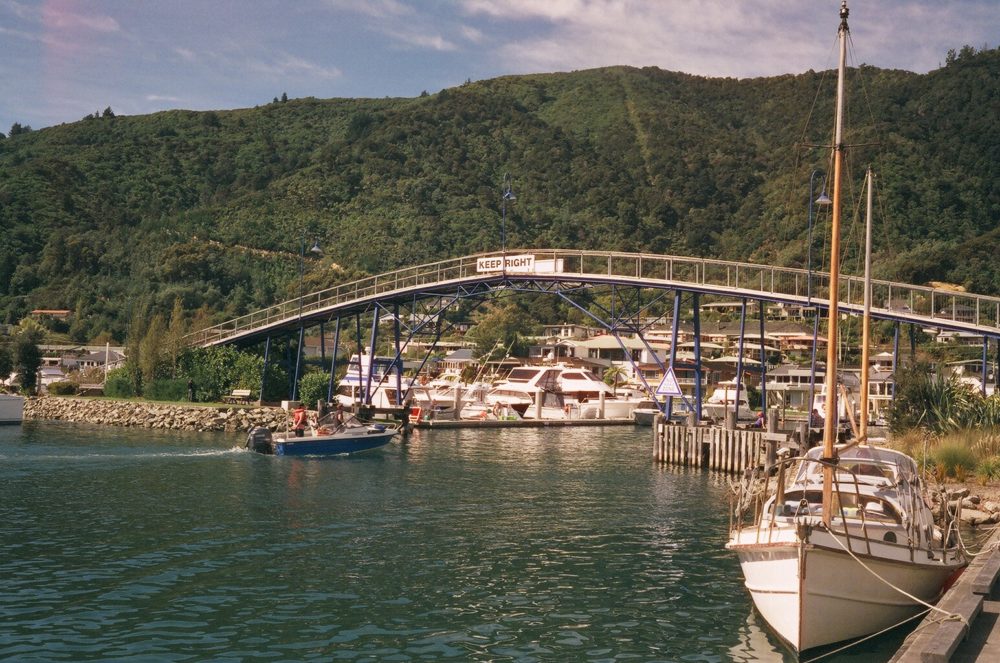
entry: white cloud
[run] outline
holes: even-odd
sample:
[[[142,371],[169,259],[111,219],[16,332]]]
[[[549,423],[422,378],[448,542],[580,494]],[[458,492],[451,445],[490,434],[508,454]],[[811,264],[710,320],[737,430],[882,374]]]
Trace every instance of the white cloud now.
[[[484,42],[484,35],[482,31],[471,26],[462,24],[460,27],[460,32],[463,38],[468,41],[476,44]]]
[[[42,10],[42,19],[45,26],[50,29],[67,30],[82,28],[97,32],[108,33],[117,32],[121,29],[119,23],[113,18],[109,16],[88,16],[66,11],[59,5],[46,4]]]
[[[39,37],[36,35],[26,31],[11,29],[0,25],[0,34],[6,35],[29,41],[40,41]]]
[[[148,94],[143,98],[149,102],[165,102],[178,103],[182,100],[180,98],[175,96],[165,95]]]
[[[451,51],[456,50],[457,46],[452,42],[437,34],[427,34],[417,31],[395,30],[387,29],[383,31],[385,35],[392,38],[401,43],[423,49],[427,49],[437,51]]]
[[[829,68],[836,65],[831,53],[838,25],[838,2],[804,3],[798,0],[762,0],[733,2],[729,0],[671,1],[635,0],[462,0],[462,11],[471,18],[484,17],[495,23],[508,22],[511,31],[524,30],[525,37],[515,37],[498,47],[504,62],[510,63],[520,71],[551,71],[625,64],[637,66],[654,65],[701,75],[742,77],[797,72],[812,68]],[[898,66],[922,72],[936,67],[948,48],[962,45],[979,25],[996,24],[994,0],[964,0],[942,3],[931,0],[876,0],[852,9],[851,29],[857,40],[859,61],[882,66]],[[931,25],[935,27],[929,41],[922,37]],[[905,41],[900,35],[914,35]]]
[[[325,67],[285,52],[277,52],[271,60],[250,59],[246,61],[246,66],[252,71],[272,78],[335,79],[342,76],[341,70],[335,67]]]
[[[414,10],[402,2],[395,0],[325,0],[326,4],[336,10],[362,14],[377,18],[398,17],[413,14]]]
[[[173,51],[183,59],[189,62],[194,62],[197,58],[195,52],[189,49],[181,47],[174,47]]]

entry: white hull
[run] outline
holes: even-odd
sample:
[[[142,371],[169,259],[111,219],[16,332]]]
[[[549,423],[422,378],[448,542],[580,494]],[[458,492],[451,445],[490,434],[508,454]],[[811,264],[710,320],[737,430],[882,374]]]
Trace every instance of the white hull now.
[[[0,425],[9,424],[19,424],[23,422],[24,401],[24,397],[11,394],[0,394]]]
[[[898,624],[926,608],[878,579],[882,578],[892,585],[927,602],[935,602],[948,578],[964,567],[964,560],[936,561],[910,559],[907,546],[871,542],[871,556],[865,553],[863,540],[852,539],[856,555],[875,575],[864,569],[859,562],[838,546],[827,532],[813,531],[809,544],[799,542],[793,528],[772,536],[772,544],[754,544],[756,528],[747,528],[737,533],[727,546],[738,555],[748,588],[759,612],[777,634],[799,651],[864,636]]]
[[[605,400],[604,409],[604,418],[609,419],[628,419],[632,418],[633,411],[639,407],[644,401],[637,399],[624,399],[620,400],[611,398]],[[585,403],[579,404],[580,418],[587,419],[595,419],[600,418],[600,402],[589,401]]]

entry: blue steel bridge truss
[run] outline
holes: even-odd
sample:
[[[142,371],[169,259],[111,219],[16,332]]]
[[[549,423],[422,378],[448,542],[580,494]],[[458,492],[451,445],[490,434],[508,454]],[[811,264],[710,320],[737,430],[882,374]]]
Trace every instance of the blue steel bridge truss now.
[[[305,295],[190,334],[187,339],[192,346],[231,344],[246,346],[264,343],[265,363],[270,360],[272,337],[296,339],[294,362],[288,357],[291,399],[295,401],[306,328],[320,326],[321,358],[325,366],[325,325],[336,325],[328,395],[331,400],[337,347],[347,319],[351,321],[359,355],[364,347],[362,320],[369,326],[368,347],[376,348],[380,322],[392,321],[395,363],[400,363],[401,348],[422,334],[435,336],[420,364],[422,370],[446,329],[445,313],[459,301],[473,301],[477,306],[496,297],[525,292],[548,293],[570,304],[616,338],[626,357],[632,359],[622,340],[623,333],[638,337],[663,370],[674,368],[682,296],[689,296],[695,327],[695,400],[687,406],[701,416],[700,298],[703,294],[742,301],[737,376],[740,387],[748,301],[758,301],[761,351],[764,357],[764,311],[766,302],[800,305],[814,311],[814,349],[818,331],[818,318],[828,305],[829,274],[799,269],[688,257],[613,252],[525,249],[516,251],[484,253],[401,269]],[[900,324],[911,324],[911,350],[916,327],[929,327],[983,336],[983,384],[985,388],[989,340],[1000,338],[1000,298],[884,281],[872,281],[872,318],[895,322],[894,365],[898,365]],[[672,294],[672,349],[665,365],[646,341],[645,332],[665,316],[649,314],[663,308]],[[861,314],[865,286],[859,276],[840,276],[841,313]],[[611,291],[610,306],[602,307],[581,292],[603,286]],[[372,387],[387,379],[388,374],[368,376],[365,399],[370,404]],[[761,362],[761,385],[766,399],[766,362]],[[670,413],[673,399],[667,398],[663,408]],[[397,395],[403,390],[396,370]]]

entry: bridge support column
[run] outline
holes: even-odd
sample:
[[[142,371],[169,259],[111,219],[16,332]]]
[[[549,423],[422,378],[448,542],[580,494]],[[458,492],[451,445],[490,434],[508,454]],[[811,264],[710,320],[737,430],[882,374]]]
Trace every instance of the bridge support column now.
[[[675,291],[674,296],[670,352],[668,364],[668,369],[672,374],[674,369],[679,328],[679,321],[681,294],[680,291]],[[665,412],[668,420],[672,417],[673,396],[667,396]]]
[[[373,318],[370,338],[369,353],[370,351],[369,365],[367,375],[367,381],[365,385],[365,391],[364,404],[370,407],[372,400],[372,384],[376,352],[375,350],[376,346],[379,317],[379,308],[377,303],[373,310]]]
[[[897,390],[897,378],[900,369],[899,356],[900,321],[896,321],[894,328],[893,353],[893,371],[892,394],[892,401],[895,401]]]
[[[320,336],[321,366],[325,364],[326,347],[325,346],[325,327],[324,322],[321,321],[319,324]]]
[[[291,400],[295,402],[298,398],[298,386],[303,353],[304,333],[304,325],[299,327],[298,341],[296,349],[296,359]]]
[[[404,400],[402,392],[402,360],[400,350],[400,334],[399,307],[398,303],[394,303],[393,307],[394,327],[394,337],[395,361],[399,361],[399,365],[396,371],[396,394],[397,406],[400,407],[404,405]]]
[[[739,333],[735,393],[734,406],[733,410],[734,416],[734,421],[738,422],[740,398],[743,387],[743,365],[745,333],[747,305],[747,301],[744,297],[741,301],[740,329]]]
[[[988,372],[987,370],[989,343],[989,337],[984,335],[983,338],[982,361],[981,374],[981,393],[985,398],[986,392],[986,385]]]
[[[700,299],[699,293],[693,293],[693,322],[695,367],[694,404],[695,424],[699,424],[702,419],[702,386],[703,374],[701,352]]]
[[[265,343],[264,358],[261,378],[259,398],[258,399],[258,405],[262,404],[264,398],[264,394],[266,386],[266,379],[270,353],[271,337],[267,335]]]
[[[335,372],[339,343],[341,319],[339,315],[336,319],[334,341],[333,345],[330,369],[330,375],[328,385],[327,402],[333,402],[333,390],[335,379]]]
[[[355,402],[357,410],[364,404],[365,384],[362,366],[363,346],[361,331],[361,320],[360,313],[355,315],[356,321],[356,334],[358,365],[358,388]]]
[[[767,413],[768,409],[767,394],[766,387],[767,375],[765,335],[765,309],[764,300],[758,300],[759,310],[760,357],[761,364],[760,367],[760,376],[761,384],[760,388],[761,398],[761,407],[760,411]]]

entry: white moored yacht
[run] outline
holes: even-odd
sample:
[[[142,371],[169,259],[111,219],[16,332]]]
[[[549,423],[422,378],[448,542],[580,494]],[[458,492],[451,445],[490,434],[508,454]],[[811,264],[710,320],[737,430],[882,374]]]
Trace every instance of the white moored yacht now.
[[[775,482],[765,473],[762,487],[753,470],[736,493],[728,549],[737,554],[753,602],[772,629],[798,651],[868,635],[903,623],[931,606],[948,584],[968,563],[956,532],[957,515],[942,508],[942,522],[935,524],[915,460],[896,450],[867,445],[867,398],[862,398],[862,415],[857,442],[837,446],[837,347],[833,342],[827,344],[823,444],[799,458],[779,460]],[[839,306],[840,221],[842,202],[844,81],[849,12],[845,0],[840,9],[838,82],[833,145],[833,181],[828,302],[828,338],[838,338]],[[861,366],[867,366],[871,290],[870,259],[871,176],[869,172],[862,354]],[[787,471],[797,464],[793,477],[786,482]],[[861,393],[868,393],[863,371]]]
[[[599,418],[602,398],[605,418],[630,418],[633,410],[644,401],[630,396],[617,397],[609,386],[588,369],[561,364],[550,366],[523,366],[513,369],[505,380],[494,386],[485,397],[490,405],[497,404],[511,408],[525,418],[538,418],[539,411],[542,419]]]
[[[923,498],[922,483],[915,461],[901,452],[878,447],[858,446],[851,448],[839,446],[835,464],[823,460],[820,446],[811,450],[802,458],[784,460],[765,502],[752,504],[754,486],[748,483],[738,505],[754,508],[749,523],[738,520],[748,513],[739,508],[727,548],[737,553],[754,605],[774,631],[798,651],[866,635],[900,623],[924,610],[923,602],[935,602],[949,579],[963,569],[968,562],[955,540],[956,521],[938,529]],[[832,468],[834,485],[829,523],[822,521],[824,468]],[[787,468],[797,469],[786,486]]]

